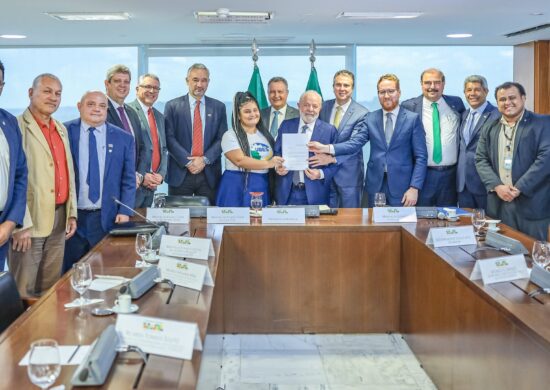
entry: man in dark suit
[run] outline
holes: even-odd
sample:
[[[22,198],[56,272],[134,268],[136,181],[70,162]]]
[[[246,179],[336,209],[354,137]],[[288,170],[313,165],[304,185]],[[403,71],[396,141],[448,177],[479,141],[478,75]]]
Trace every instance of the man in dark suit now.
[[[550,222],[550,116],[536,114],[525,109],[526,94],[523,86],[515,82],[506,82],[496,88],[495,93],[498,109],[502,115],[500,120],[486,124],[481,131],[476,154],[476,166],[480,177],[488,192],[487,207],[487,214],[514,228],[541,240],[545,240]]]
[[[277,169],[275,196],[278,205],[326,205],[329,201],[330,185],[332,178],[336,171],[336,164],[331,164],[320,169],[311,168],[301,171],[290,171],[285,168],[284,165]],[[323,144],[331,144],[335,143],[338,135],[335,127],[318,119],[319,114],[322,104],[322,97],[316,91],[306,91],[301,97],[299,103],[300,117],[285,121],[281,126],[274,148],[274,155],[282,156],[282,140],[285,134],[292,134],[301,133],[306,134],[310,141],[316,141]],[[312,157],[313,153],[309,152]]]
[[[215,196],[221,176],[221,140],[224,133],[227,129],[227,118],[225,105],[219,101],[205,96],[209,82],[209,71],[204,64],[193,64],[188,70],[186,80],[189,90],[188,94],[169,101],[165,108],[165,123],[168,152],[170,157],[168,167],[167,181],[169,185],[169,195],[196,195],[208,197],[211,204],[215,204]]]
[[[316,153],[310,160],[313,168],[331,163],[338,163],[338,169],[331,184],[330,207],[361,208],[361,195],[364,183],[363,147],[367,141],[365,120],[368,110],[353,100],[354,77],[353,73],[346,70],[339,70],[333,78],[334,99],[324,102],[319,117],[323,121],[331,124],[338,129],[338,139],[334,145],[323,145],[313,141],[309,146],[311,151]]]
[[[394,74],[386,74],[381,76],[377,84],[379,100],[382,108],[367,115],[366,126],[367,138],[370,142],[370,155],[366,175],[365,194],[368,200],[368,207],[374,207],[374,195],[380,192],[385,193],[387,204],[391,206],[415,206],[418,198],[418,192],[422,188],[426,174],[427,154],[425,135],[420,116],[399,106],[400,90],[399,79]]]
[[[401,107],[420,115],[426,134],[426,141],[428,153],[428,169],[423,187],[419,194],[418,206],[456,206],[457,202],[456,183],[456,167],[458,152],[458,131],[462,112],[466,109],[460,97],[443,95],[445,84],[445,75],[438,69],[431,68],[422,72],[421,79],[422,95],[402,103]]]
[[[487,192],[477,172],[475,164],[475,159],[476,151],[481,129],[485,123],[496,120],[501,116],[496,108],[486,100],[488,92],[488,87],[486,79],[482,76],[478,75],[473,75],[466,78],[464,84],[464,91],[465,97],[469,105],[469,109],[463,112],[461,124],[458,131],[459,141],[459,151],[457,169],[457,183],[458,203],[461,208],[479,208],[486,209],[487,203]]]
[[[277,138],[278,130],[284,120],[300,117],[299,110],[287,104],[288,93],[289,93],[287,80],[282,77],[272,77],[268,83],[268,98],[271,104],[271,106],[261,110],[261,117],[265,127],[269,130],[275,141]]]
[[[65,124],[68,131],[71,151],[73,156],[77,192],[78,226],[76,234],[67,241],[63,266],[65,272],[94,246],[112,229],[115,224],[127,222],[132,214],[131,210],[117,204],[114,199],[118,199],[126,205],[133,205],[135,201],[135,155],[134,138],[124,130],[106,122],[108,107],[107,97],[100,91],[92,91],[84,94],[78,106],[81,117]]]
[[[135,165],[136,187],[139,187],[143,182],[145,173],[148,172],[146,153],[146,150],[143,144],[142,130],[140,121],[136,113],[124,102],[130,91],[131,73],[128,67],[118,64],[107,70],[106,79],[104,82],[108,99],[108,108],[107,121],[131,134],[134,138],[135,154]]]
[[[137,112],[141,124],[144,155],[143,165],[147,168],[143,176],[143,180],[136,193],[135,208],[149,207],[152,205],[154,193],[159,185],[163,183],[167,171],[168,155],[166,144],[164,115],[157,110],[153,106],[158,98],[160,89],[160,81],[158,76],[149,73],[139,77],[136,89],[136,100],[128,105]]]
[[[22,146],[22,140],[20,130],[16,118],[3,109],[0,109],[0,272],[4,270],[5,262],[9,244],[9,240],[14,229],[22,226],[25,213],[26,204],[27,182],[27,167],[25,155]],[[0,95],[2,94],[4,83],[5,67],[0,60]]]

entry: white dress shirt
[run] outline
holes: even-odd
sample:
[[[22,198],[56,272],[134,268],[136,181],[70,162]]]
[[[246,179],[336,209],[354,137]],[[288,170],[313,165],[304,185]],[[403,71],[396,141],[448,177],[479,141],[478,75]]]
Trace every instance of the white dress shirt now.
[[[337,109],[339,106],[336,100],[331,111],[330,122],[333,126]],[[340,120],[340,124],[349,107],[352,101],[352,99],[351,98],[348,102],[340,106],[341,108],[342,106],[342,112]],[[335,153],[334,146],[331,144],[329,144],[329,154],[333,155],[334,157]],[[338,127],[337,130],[339,130]]]
[[[108,97],[108,98],[113,105],[115,109],[117,115],[123,124],[123,122],[124,122],[120,116],[120,114],[118,110],[119,107],[123,107],[124,109],[124,106],[122,106],[115,101]],[[131,131],[133,137],[135,138],[135,132],[133,128],[132,124],[129,117],[125,111],[126,118]]]
[[[3,131],[0,126],[0,211],[3,211],[7,201],[8,193],[9,172],[10,166],[10,154],[9,145]]]
[[[459,117],[441,97],[437,102],[440,120],[441,139],[442,151],[442,161],[438,164],[433,161],[433,149],[434,141],[433,139],[432,102],[423,97],[422,119],[426,135],[426,142],[428,154],[428,166],[446,166],[453,165],[457,163],[458,128],[459,124]]]
[[[271,106],[269,123],[268,130],[270,130],[275,116],[275,111],[279,111],[278,118],[278,125],[277,129],[280,128],[281,124],[285,119],[286,115],[286,112],[288,105],[285,104],[285,106],[278,110]]]

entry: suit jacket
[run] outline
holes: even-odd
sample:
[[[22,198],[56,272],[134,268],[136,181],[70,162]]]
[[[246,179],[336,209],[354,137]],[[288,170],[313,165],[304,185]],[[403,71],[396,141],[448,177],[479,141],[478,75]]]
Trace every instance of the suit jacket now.
[[[512,184],[522,192],[513,202],[517,202],[516,211],[522,218],[536,220],[550,217],[550,115],[541,115],[525,110],[524,114],[516,129],[512,162]],[[497,218],[501,200],[493,190],[498,185],[503,184],[500,178],[499,169],[498,139],[501,127],[500,120],[485,124],[481,131],[476,154],[476,166],[480,177],[488,193],[487,208],[487,214]]]
[[[192,148],[192,135],[193,131],[190,110],[189,94],[170,100],[165,107],[165,128],[169,157],[167,181],[170,185],[176,187],[181,185],[188,172],[186,166],[189,162],[188,158],[191,154]],[[204,150],[204,155],[209,161],[204,170],[209,186],[215,190],[219,183],[221,175],[221,139],[227,128],[227,118],[225,104],[215,99],[205,97],[205,118],[203,142]]]
[[[101,222],[103,230],[107,232],[114,226],[116,214],[133,215],[131,211],[124,207],[118,205],[114,202],[113,197],[132,207],[135,202],[135,155],[134,138],[124,130],[106,122],[106,144],[108,149],[106,153],[101,206]],[[74,170],[76,174],[76,185],[79,189],[80,180],[87,180],[79,177],[79,143],[81,132],[81,119],[76,119],[66,123],[69,134],[70,144],[74,159]]]
[[[423,95],[420,96],[413,98],[407,100],[401,103],[401,107],[413,112],[419,114],[422,120],[423,99]],[[457,96],[443,95],[442,96],[445,101],[449,106],[460,118],[462,113],[466,110],[463,102],[461,98]]]
[[[316,180],[310,180],[304,173],[305,187],[309,204],[316,205],[329,204],[330,183],[337,169],[337,164],[331,164],[322,168],[324,175],[324,179]],[[311,141],[317,141],[324,144],[333,144],[337,141],[338,134],[335,127],[327,123],[317,119],[314,126]],[[290,171],[284,176],[277,175],[276,180],[275,197],[278,205],[287,205],[292,187],[293,171]],[[283,122],[279,129],[279,135],[287,133],[289,134],[298,133],[298,129],[300,122],[300,118],[294,118]],[[274,155],[282,156],[282,137],[278,135],[274,148]],[[308,155],[313,156],[313,152]]]
[[[14,222],[17,227],[21,227],[25,216],[28,172],[25,154],[22,145],[22,138],[16,118],[4,110],[0,109],[0,127],[7,141],[9,148],[9,162],[8,191],[6,203],[3,209],[0,213],[0,225],[8,220]],[[5,253],[8,247],[8,242],[0,246],[0,259],[5,258]]]
[[[383,183],[384,171],[384,166],[387,166],[388,189],[392,197],[401,198],[406,191],[411,187],[422,189],[427,169],[427,151],[425,139],[425,132],[419,115],[400,107],[394,126],[394,130],[389,146],[386,141],[383,122],[383,110],[381,109],[368,114],[366,122],[367,128],[367,137],[370,142],[370,156],[367,169],[365,191],[369,193],[380,192]]]
[[[367,141],[366,121],[367,109],[353,100],[341,120],[338,129],[338,138],[334,146],[335,155],[338,162],[338,169],[334,177],[334,182],[339,186],[356,186],[362,188],[364,183],[364,178],[363,147]],[[329,123],[333,107],[335,103],[335,99],[324,101],[319,117],[323,121]]]
[[[147,166],[147,150],[144,145],[143,135],[144,131],[142,128],[140,120],[136,112],[129,105],[125,103],[124,108],[134,132],[134,143],[136,160],[135,158],[135,171],[138,172],[142,175],[150,171],[150,160]],[[107,122],[108,122],[124,130],[123,124],[112,102],[108,98],[108,109]]]
[[[151,132],[149,125],[148,118],[142,109],[138,100],[137,99],[128,104],[137,113],[140,123],[142,131],[141,137],[143,145],[143,158],[142,163],[146,168],[145,172],[151,172],[151,164],[153,148]],[[157,172],[165,179],[166,176],[168,161],[168,151],[166,145],[165,124],[164,115],[153,106],[153,110],[157,127],[160,150],[161,161]]]
[[[270,106],[266,108],[261,110],[261,119],[265,127],[268,131],[270,130],[270,126],[269,126],[271,110],[272,106]],[[299,110],[289,105],[287,105],[287,110],[286,108],[285,116],[282,120],[294,119],[300,116],[300,114]],[[279,127],[279,129],[281,124],[282,126],[282,121]]]
[[[467,145],[464,138],[464,128],[470,109],[463,112],[462,117],[461,124],[458,131],[459,141],[459,149],[457,171],[457,192],[462,192],[465,188],[471,193],[480,196],[488,194],[485,187],[481,181],[475,165],[475,158],[477,146],[480,134],[480,130],[486,123],[494,121],[500,118],[500,114],[496,107],[488,103],[485,109],[479,118],[473,130]]]
[[[46,237],[50,235],[54,224],[55,210],[55,194],[53,188],[55,180],[55,170],[54,161],[48,144],[39,126],[28,108],[24,113],[17,118],[22,137],[23,145],[27,160],[28,174],[27,207],[22,230],[32,226],[31,237]],[[73,167],[73,161],[66,128],[62,123],[54,120],[56,129],[60,136],[64,146],[69,178],[69,193],[66,205],[66,218],[77,217],[75,179]]]

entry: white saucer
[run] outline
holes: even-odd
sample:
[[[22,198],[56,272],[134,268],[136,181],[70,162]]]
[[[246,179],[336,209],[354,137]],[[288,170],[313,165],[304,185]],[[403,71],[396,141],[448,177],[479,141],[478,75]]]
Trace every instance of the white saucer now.
[[[130,309],[130,311],[126,312],[121,312],[118,306],[118,305],[112,307],[112,311],[118,314],[128,314],[136,312],[139,308],[140,307],[136,304],[131,304]]]
[[[491,228],[487,228],[488,231],[495,232],[499,232],[501,230],[500,227],[497,226],[497,227],[493,229]]]
[[[448,216],[444,218],[446,219],[446,220],[450,222],[456,222],[460,220],[460,218],[461,217],[457,216],[453,218]]]
[[[150,260],[149,259],[145,260],[142,261],[145,261],[147,263],[154,264],[158,263],[160,259],[160,256],[158,255],[156,255],[154,259]]]

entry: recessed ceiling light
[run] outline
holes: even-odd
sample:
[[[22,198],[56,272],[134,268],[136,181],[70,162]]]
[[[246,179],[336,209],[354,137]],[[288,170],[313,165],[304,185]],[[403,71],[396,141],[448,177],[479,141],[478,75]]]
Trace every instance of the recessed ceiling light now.
[[[226,8],[220,8],[215,11],[197,11],[193,13],[199,23],[241,23],[249,24],[252,23],[267,23],[274,18],[274,12],[260,12],[238,11],[231,11]]]
[[[446,37],[451,38],[467,38],[472,37],[472,34],[468,33],[457,33],[453,34],[447,34]]]
[[[356,20],[359,19],[409,19],[416,18],[422,15],[422,12],[340,12],[335,18],[352,19]]]
[[[71,12],[63,13],[53,13],[47,12],[45,14],[58,20],[65,21],[122,21],[129,20],[131,15],[126,12],[110,13],[69,13]]]
[[[23,39],[28,37],[26,35],[10,34],[2,34],[4,35],[0,35],[0,38],[9,39]]]

